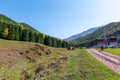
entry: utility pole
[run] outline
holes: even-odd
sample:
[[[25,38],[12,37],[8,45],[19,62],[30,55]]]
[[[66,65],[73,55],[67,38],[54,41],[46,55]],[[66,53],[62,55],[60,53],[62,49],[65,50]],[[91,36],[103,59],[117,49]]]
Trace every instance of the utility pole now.
[[[106,32],[105,28],[104,26],[103,31],[105,43],[105,46],[106,44],[109,49],[108,45],[107,36],[106,38],[106,34],[105,30]]]

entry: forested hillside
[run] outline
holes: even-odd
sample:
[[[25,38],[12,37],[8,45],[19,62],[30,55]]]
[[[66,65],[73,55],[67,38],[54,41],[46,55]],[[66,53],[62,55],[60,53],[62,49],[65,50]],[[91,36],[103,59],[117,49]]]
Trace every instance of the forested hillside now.
[[[120,37],[120,22],[113,22],[109,24],[108,24],[104,26],[103,26],[94,32],[93,33],[81,38],[77,38],[77,39],[71,42],[72,43],[76,45],[74,46],[81,47],[89,47],[93,46],[97,44],[97,41],[99,38],[103,38],[104,36],[104,31],[107,37],[109,37],[113,36]]]
[[[63,41],[60,39],[52,37],[48,35],[46,35],[36,30],[32,27],[29,25],[25,23],[18,23],[15,21],[9,18],[4,15],[0,14],[0,38],[10,40],[24,41],[33,42],[41,43],[42,44],[53,47],[61,47],[59,48],[63,47],[64,48],[69,46],[68,42],[64,41]]]

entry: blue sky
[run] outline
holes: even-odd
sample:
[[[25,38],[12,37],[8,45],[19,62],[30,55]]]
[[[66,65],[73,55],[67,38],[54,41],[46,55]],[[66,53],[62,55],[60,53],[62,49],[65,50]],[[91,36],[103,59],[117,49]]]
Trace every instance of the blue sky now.
[[[60,38],[65,38],[75,34],[77,34],[90,28],[104,25],[109,23],[112,22],[120,21],[120,0],[0,0],[0,13],[5,15],[9,17],[18,22],[24,22],[31,25],[32,26],[36,29],[43,33],[48,34],[48,35]]]

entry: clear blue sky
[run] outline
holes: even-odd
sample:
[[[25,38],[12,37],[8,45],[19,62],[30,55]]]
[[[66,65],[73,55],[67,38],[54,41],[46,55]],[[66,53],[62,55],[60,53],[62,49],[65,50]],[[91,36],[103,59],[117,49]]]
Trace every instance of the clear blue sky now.
[[[88,29],[88,28],[100,26],[112,22],[120,21],[120,0],[0,0],[0,13],[3,14],[7,15],[9,17],[18,22],[24,22],[31,25],[32,26],[36,29],[43,33],[47,34],[51,36],[62,38],[65,38],[75,34],[77,34]]]

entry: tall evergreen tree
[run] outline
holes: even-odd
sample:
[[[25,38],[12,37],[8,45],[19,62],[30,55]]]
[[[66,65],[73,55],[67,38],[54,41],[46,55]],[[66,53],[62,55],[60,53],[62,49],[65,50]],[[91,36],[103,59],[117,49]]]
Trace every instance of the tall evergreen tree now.
[[[39,35],[40,39],[40,43],[43,44],[44,44],[44,34],[40,33]]]
[[[61,39],[57,39],[57,47],[60,48],[62,47],[62,40]]]
[[[13,25],[8,25],[9,31],[9,33],[7,39],[12,40],[16,39],[15,38],[15,27]]]
[[[19,27],[19,40],[22,40],[22,27]]]
[[[36,37],[37,37],[36,40],[36,42],[43,44],[44,44],[44,35],[42,33],[38,33]]]
[[[34,32],[33,31],[29,31],[29,41],[31,42],[35,42],[35,37],[36,37]]]
[[[22,40],[25,41],[29,41],[29,30],[27,29],[23,29],[22,34]]]
[[[62,48],[66,48],[67,46],[67,42],[66,41],[62,41]]]
[[[3,26],[3,25],[0,21],[0,38],[2,38]]]
[[[44,43],[44,44],[48,46],[52,46],[52,38],[49,36],[45,36]]]
[[[52,37],[52,47],[57,47],[57,39]]]
[[[19,40],[20,38],[19,30],[21,29],[19,29],[20,27],[15,26],[15,40]]]

